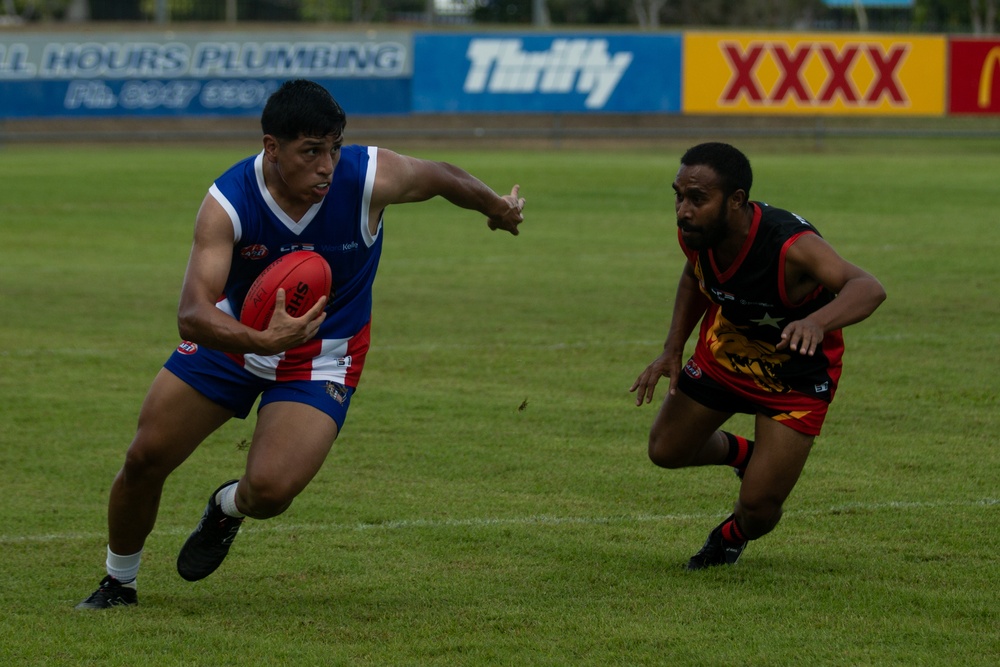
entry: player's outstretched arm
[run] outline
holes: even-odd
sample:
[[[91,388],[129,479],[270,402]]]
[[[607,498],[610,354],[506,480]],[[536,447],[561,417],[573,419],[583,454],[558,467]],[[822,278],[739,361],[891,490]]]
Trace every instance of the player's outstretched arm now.
[[[386,149],[379,149],[376,181],[372,195],[371,210],[379,212],[387,206],[394,204],[425,201],[439,195],[459,207],[480,212],[485,215],[490,229],[502,229],[516,236],[519,232],[518,226],[524,220],[523,211],[525,200],[519,193],[519,185],[514,185],[509,194],[499,195],[479,179],[461,168],[445,162],[430,161],[399,154]]]

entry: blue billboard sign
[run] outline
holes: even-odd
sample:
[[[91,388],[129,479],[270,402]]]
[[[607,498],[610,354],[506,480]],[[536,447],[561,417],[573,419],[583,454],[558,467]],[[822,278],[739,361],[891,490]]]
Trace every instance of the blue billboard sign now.
[[[418,34],[414,36],[413,108],[414,112],[657,112],[679,113],[681,108],[682,35],[574,34],[495,34]]]
[[[258,115],[268,97],[285,79],[310,78],[328,87],[349,113],[408,113],[411,95],[412,49],[409,35],[370,36],[317,34],[268,35],[257,40],[254,35],[190,34],[163,36],[85,35],[85,42],[63,33],[55,34],[13,34],[0,36],[0,118],[52,117],[212,115]]]

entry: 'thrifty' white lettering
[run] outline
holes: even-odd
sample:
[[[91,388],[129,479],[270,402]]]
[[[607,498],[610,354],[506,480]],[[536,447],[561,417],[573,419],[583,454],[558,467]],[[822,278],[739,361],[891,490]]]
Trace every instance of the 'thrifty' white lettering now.
[[[626,51],[609,55],[607,41],[603,39],[554,39],[548,51],[524,52],[521,39],[472,39],[466,53],[471,63],[464,85],[464,93],[567,93],[574,91],[580,93],[589,93],[585,101],[586,108],[598,109],[603,107],[633,59],[633,54]]]

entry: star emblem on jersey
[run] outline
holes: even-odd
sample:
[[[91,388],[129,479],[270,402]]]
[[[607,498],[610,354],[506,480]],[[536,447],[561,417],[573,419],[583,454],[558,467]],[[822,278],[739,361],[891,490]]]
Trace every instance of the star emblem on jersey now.
[[[771,326],[780,329],[780,322],[785,318],[775,318],[769,315],[766,311],[761,318],[749,320],[760,326]]]

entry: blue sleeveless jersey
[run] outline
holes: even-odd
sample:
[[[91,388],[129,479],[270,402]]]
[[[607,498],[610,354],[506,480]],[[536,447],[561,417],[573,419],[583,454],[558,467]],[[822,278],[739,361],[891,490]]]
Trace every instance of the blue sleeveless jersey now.
[[[263,152],[237,163],[217,179],[208,192],[228,213],[233,225],[235,239],[230,273],[218,308],[237,318],[250,286],[263,269],[279,257],[297,250],[310,250],[321,254],[330,266],[332,274],[332,295],[326,310],[327,316],[315,339],[279,355],[265,356],[250,354],[229,356],[253,374],[273,380],[325,380],[356,387],[369,344],[373,284],[382,250],[382,220],[373,236],[368,230],[369,207],[377,166],[377,148],[362,146],[344,146],[333,176],[330,191],[323,201],[312,206],[299,222],[292,220],[275,202],[266,188],[263,176]]]

